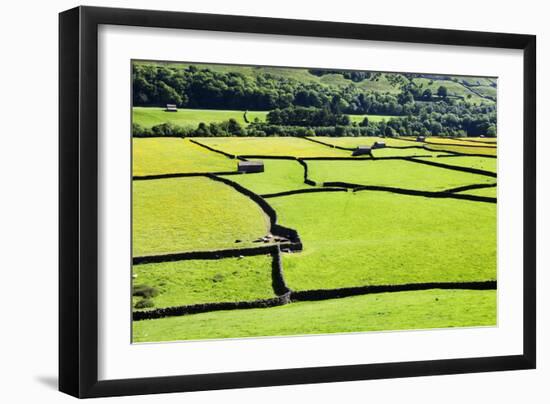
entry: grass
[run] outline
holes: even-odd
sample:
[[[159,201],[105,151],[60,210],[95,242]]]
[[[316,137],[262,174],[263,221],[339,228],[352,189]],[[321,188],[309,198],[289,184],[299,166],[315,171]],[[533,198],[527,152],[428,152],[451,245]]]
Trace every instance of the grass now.
[[[415,78],[411,81],[421,90],[421,92],[429,88],[435,96],[440,86],[447,87],[448,95],[462,98],[469,103],[480,104],[484,103],[489,104],[494,104],[494,101],[481,97],[471,90],[469,87],[457,82],[450,80],[442,80],[423,78]]]
[[[364,90],[369,91],[394,94],[395,95],[400,93],[401,89],[399,84],[396,85],[392,84],[388,78],[390,75],[385,73],[382,73],[374,78],[367,79],[355,84],[359,87]],[[396,73],[391,75],[396,77],[400,76],[405,83],[409,81],[401,75]],[[349,85],[350,81],[347,81],[348,85]]]
[[[454,77],[460,82],[467,86],[490,86],[495,83],[496,83],[496,80],[491,78],[476,77],[456,76]]]
[[[192,143],[188,139],[170,138],[133,138],[133,175],[139,176],[144,175],[179,173],[213,172],[228,171],[236,171],[237,167],[237,163],[221,155],[209,151],[199,146]]]
[[[154,308],[161,308],[203,303],[244,301],[275,297],[272,287],[271,266],[271,255],[263,255],[238,258],[228,258],[217,260],[189,260],[139,265],[133,266],[134,285],[147,285],[158,290],[159,294],[153,298]],[[139,296],[134,298],[134,303],[140,300]]]
[[[242,125],[246,125],[244,118],[244,111],[230,110],[212,110],[190,109],[180,109],[176,112],[165,112],[164,108],[150,107],[133,107],[133,122],[145,127],[149,128],[156,125],[169,122],[179,126],[196,128],[202,122],[206,123],[227,121],[232,117]],[[247,118],[251,122],[256,118],[264,122],[267,113],[264,111],[248,111]]]
[[[304,183],[304,169],[296,160],[278,160],[264,159],[264,172],[260,173],[253,173],[241,175],[224,176],[227,178],[258,194],[264,194],[281,192],[305,188],[307,187]]]
[[[266,234],[269,228],[269,221],[259,206],[250,199],[224,184],[202,177],[133,181],[133,255],[138,256],[189,251],[193,251],[245,247],[253,245],[253,240]],[[242,239],[240,243],[235,242]]]
[[[496,280],[496,208],[494,204],[447,199],[440,199],[401,195],[383,192],[361,191],[362,192],[301,194],[270,199],[270,204],[276,209],[281,224],[297,229],[304,246],[303,252],[282,255],[286,281],[290,288],[297,290],[336,288],[353,286],[414,283],[445,281],[452,282]]]
[[[443,145],[427,144],[426,146],[433,150],[439,151],[443,151],[456,152],[463,154],[474,154],[492,156],[497,156],[497,148],[487,147],[473,147],[465,146]]]
[[[304,245],[304,251],[281,255],[286,283],[294,290],[325,289],[354,286],[410,283],[483,281],[496,279],[496,205],[480,202],[407,196],[384,192],[364,191],[354,193],[350,192],[302,194],[272,198],[267,201],[277,211],[279,224],[297,229]],[[273,308],[214,312],[133,322],[134,342],[142,342],[282,335],[313,334],[489,325],[496,323],[496,291],[429,290],[368,295],[314,302],[300,302]],[[265,235],[269,228],[268,218],[254,202],[225,184],[202,177],[133,181],[133,256],[256,246],[252,241]],[[159,292],[147,299],[148,309],[211,302],[252,300],[273,297],[270,255],[216,260],[194,260],[134,266],[134,284],[149,287]],[[439,168],[401,160],[327,161],[309,160],[309,177],[316,181],[338,181],[436,191],[476,183],[495,183],[494,178]],[[148,174],[178,172],[228,171],[235,170],[236,162],[180,139],[134,139],[134,173]],[[350,156],[351,152],[335,149],[298,138],[206,138],[197,140],[230,153],[301,156]],[[303,168],[294,160],[264,159],[264,173],[226,176],[258,194],[306,188],[303,182]],[[496,159],[479,157],[445,157],[426,160],[496,171]],[[315,138],[347,147],[383,140],[389,145],[409,146],[413,143],[397,139],[363,138]],[[420,149],[374,149],[375,157],[385,153],[431,153]],[[496,187],[461,192],[470,195],[496,196]],[[143,302],[144,298],[134,296],[133,303]],[[459,149],[487,150],[463,146]]]
[[[400,149],[384,148],[372,150],[372,153],[375,158],[388,157],[403,157],[426,156],[435,157],[441,155],[447,155],[447,153],[441,152],[435,152],[426,150],[421,148]]]
[[[491,97],[496,99],[497,95],[497,88],[490,86],[476,86],[471,88],[472,91],[481,94],[482,96]]]
[[[451,145],[464,146],[474,146],[485,148],[496,147],[496,145],[484,144],[477,142],[472,142],[465,138],[456,138],[434,137],[430,137],[425,139],[425,143],[430,144],[439,144],[443,143]]]
[[[334,145],[342,147],[354,148],[361,145],[371,146],[374,142],[379,141],[385,142],[387,146],[395,146],[400,147],[405,146],[409,147],[412,146],[416,146],[413,143],[395,138],[387,138],[363,136],[364,137],[326,137],[319,136],[310,138],[317,140]],[[418,143],[418,146],[422,146],[422,143]]]
[[[461,186],[478,183],[493,183],[495,179],[490,177],[440,168],[402,160],[379,160],[315,161],[311,160],[307,162],[309,169],[309,178],[318,183],[339,181],[363,185],[372,185],[403,188],[428,191],[440,191]]]
[[[424,329],[450,327],[496,326],[496,291],[442,290],[429,290],[425,291],[376,294],[313,302],[301,302],[273,308],[213,312],[194,315],[133,322],[133,341],[138,342],[165,341],[252,337],[281,335],[318,334],[375,331]]]
[[[460,194],[483,196],[497,198],[497,189],[496,187],[492,187],[490,188],[486,188],[476,189],[465,191],[460,192]]]
[[[493,143],[496,144],[498,138],[496,137],[463,137],[461,138],[455,138],[456,140],[463,141],[476,141],[478,142],[474,144],[479,144],[479,142],[489,143],[489,145]]]
[[[365,117],[368,118],[369,122],[382,122],[382,121],[386,122],[393,118],[398,116],[386,115],[358,115],[348,114],[351,120],[351,122],[361,123],[364,119]]]
[[[294,137],[228,137],[226,138],[197,138],[198,141],[209,146],[231,154],[242,155],[292,156],[295,157],[312,157],[316,156],[333,157],[346,157],[350,155],[350,152],[335,149],[306,140]]]
[[[497,172],[497,159],[493,158],[480,157],[476,156],[452,156],[454,157],[435,158],[437,159],[429,158],[417,158],[420,160],[428,161],[452,165],[479,169],[492,172]]]

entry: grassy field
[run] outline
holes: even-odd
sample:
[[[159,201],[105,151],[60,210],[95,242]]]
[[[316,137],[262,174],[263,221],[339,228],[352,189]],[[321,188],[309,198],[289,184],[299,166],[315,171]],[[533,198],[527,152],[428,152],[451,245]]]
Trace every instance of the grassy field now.
[[[161,308],[202,303],[243,301],[274,297],[271,274],[271,255],[262,255],[239,258],[227,258],[219,260],[193,260],[137,265],[133,266],[134,286],[144,285],[156,289],[158,295],[151,299],[153,305],[147,308]],[[141,301],[142,297],[134,296],[134,303]]]
[[[417,158],[420,160],[429,161],[451,165],[465,167],[474,168],[497,173],[497,159],[493,158],[480,157],[476,156],[454,156],[452,157],[445,157],[437,159],[431,158]]]
[[[436,157],[442,155],[448,155],[448,153],[442,152],[436,152],[430,151],[420,148],[399,149],[385,148],[381,148],[372,150],[372,153],[375,158],[388,157],[408,157],[423,156]]]
[[[459,146],[451,145],[443,145],[427,144],[426,146],[433,150],[442,151],[456,152],[464,154],[474,154],[492,156],[496,156],[497,152],[497,148],[488,147],[490,148],[480,147]]]
[[[383,192],[362,191],[355,193],[300,194],[270,199],[270,203],[277,211],[282,224],[298,229],[304,246],[303,252],[283,255],[285,275],[289,287],[298,290],[334,288],[367,285],[416,283],[438,281],[474,281],[496,279],[496,208],[494,204],[445,199],[439,199],[400,195]]]
[[[456,138],[456,140],[470,141],[474,141],[488,143],[492,143],[496,144],[498,139],[495,137],[465,137],[461,138]],[[480,144],[478,143],[477,143],[475,144]]]
[[[459,97],[471,103],[480,104],[485,103],[490,104],[494,103],[494,101],[481,97],[469,88],[469,87],[457,82],[450,80],[433,80],[426,78],[413,78],[413,83],[422,91],[430,89],[435,96],[440,86],[446,86],[449,96]]]
[[[370,137],[371,136],[363,137],[326,137],[318,136],[316,137],[312,137],[312,139],[321,141],[330,144],[337,146],[343,147],[354,148],[362,145],[371,146],[375,142],[380,141],[385,142],[387,146],[406,147],[414,146],[416,145],[408,141],[397,139],[399,138],[392,138]],[[422,143],[418,142],[417,146],[422,146]]]
[[[244,118],[244,111],[227,110],[211,110],[189,109],[180,109],[176,112],[166,112],[164,108],[146,107],[133,107],[133,114],[132,121],[144,127],[150,127],[164,123],[170,122],[179,126],[196,128],[202,122],[206,123],[227,121],[232,117],[242,125],[246,125]],[[261,121],[265,121],[266,112],[260,111],[248,111],[247,118],[251,123],[256,117]]]
[[[496,79],[492,78],[473,77],[465,76],[457,76],[458,81],[468,86],[491,86],[496,83]]]
[[[268,336],[280,335],[315,334],[393,330],[428,329],[433,328],[475,326],[496,326],[496,291],[440,290],[430,290],[417,292],[403,292],[369,295],[314,302],[300,302],[289,305],[271,308],[215,312],[153,320],[133,322],[133,342],[167,341]]]
[[[198,141],[209,146],[223,151],[227,153],[239,155],[256,155],[279,156],[308,157],[320,156],[325,157],[349,157],[350,152],[331,148],[326,146],[314,143],[307,140],[293,137],[239,137],[237,138],[197,138]]]
[[[470,141],[466,138],[454,138],[434,137],[430,137],[425,139],[425,143],[430,144],[440,144],[442,143],[451,145],[464,146],[471,146],[478,147],[482,146],[482,148],[496,147],[496,145],[486,144],[482,144],[478,142],[474,142]]]
[[[490,177],[440,168],[412,162],[399,160],[371,160],[325,161],[321,160],[313,161],[309,160],[307,163],[309,168],[309,178],[318,183],[339,181],[363,185],[372,185],[431,191],[440,191],[470,184],[485,183],[494,183],[495,179]],[[442,159],[438,161],[448,161]]]
[[[170,138],[133,138],[133,175],[137,176],[146,175],[178,173],[191,173],[210,172],[233,171],[237,171],[237,162],[231,160],[219,154],[211,152],[199,146],[192,143],[188,139]]]
[[[364,119],[365,117],[368,118],[369,122],[378,122],[387,121],[396,116],[386,115],[356,115],[350,114],[349,116],[352,122],[361,123]]]
[[[278,223],[297,230],[303,244],[303,251],[281,254],[284,276],[289,288],[296,290],[326,289],[371,285],[391,285],[432,282],[460,282],[496,280],[496,204],[461,200],[410,196],[378,191],[311,193],[269,198],[267,202],[277,211]],[[496,291],[448,290],[428,290],[376,294],[312,302],[295,302],[281,307],[214,312],[133,322],[134,342],[244,337],[494,325],[496,321]],[[200,176],[196,177],[133,181],[133,256],[258,246],[253,241],[269,232],[269,219],[255,202],[223,183]],[[192,304],[254,300],[273,297],[271,256],[261,255],[217,260],[187,260],[133,266],[133,286],[155,292],[148,300],[141,296],[133,296],[134,311]],[[433,191],[480,183],[494,184],[495,178],[435,167],[402,160],[308,160],[309,178],[318,182],[335,181]],[[235,170],[238,162],[190,143],[188,139],[134,139],[134,175]],[[349,157],[352,152],[331,148],[301,138],[200,138],[200,142],[232,154],[309,157]],[[264,159],[265,172],[226,176],[259,195],[306,188],[303,168],[296,160]],[[496,172],[496,159],[470,156],[422,158],[426,160]],[[394,138],[315,138],[348,148],[383,140],[389,145],[410,146],[414,143]],[[431,153],[422,149],[388,149],[373,150],[377,157],[388,155],[445,154],[441,151]],[[461,194],[497,197],[495,187],[465,191]],[[442,148],[484,149],[450,144]]]
[[[460,194],[483,196],[496,198],[497,196],[497,189],[496,187],[492,187],[490,188],[486,188],[476,189],[465,191],[460,192]]]
[[[133,181],[133,256],[139,256],[187,251],[193,251],[245,247],[254,245],[251,241],[265,235],[269,228],[269,221],[259,206],[250,199],[225,184],[201,177],[140,181]],[[243,240],[239,244],[235,240]]]
[[[258,194],[263,194],[274,193],[299,189],[307,187],[304,183],[304,169],[296,160],[278,160],[264,159],[264,172],[260,173],[253,173],[241,175],[224,176],[227,178]]]

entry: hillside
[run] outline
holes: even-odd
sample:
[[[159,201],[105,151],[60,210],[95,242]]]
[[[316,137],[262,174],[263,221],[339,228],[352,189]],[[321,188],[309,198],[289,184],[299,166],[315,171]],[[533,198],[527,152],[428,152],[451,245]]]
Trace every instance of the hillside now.
[[[230,65],[186,63],[136,61],[134,65],[149,66],[161,66],[176,70],[184,70],[192,66],[218,73],[230,73],[243,74],[255,79],[265,75],[280,79],[320,85],[327,87],[347,88],[376,93],[397,95],[401,92],[404,86],[411,86],[421,92],[429,88],[435,96],[439,87],[443,86],[447,88],[449,96],[474,104],[493,104],[496,100],[496,78],[480,77],[420,74],[412,73],[364,72],[367,77],[361,80],[355,80],[345,77],[349,71],[282,67]]]

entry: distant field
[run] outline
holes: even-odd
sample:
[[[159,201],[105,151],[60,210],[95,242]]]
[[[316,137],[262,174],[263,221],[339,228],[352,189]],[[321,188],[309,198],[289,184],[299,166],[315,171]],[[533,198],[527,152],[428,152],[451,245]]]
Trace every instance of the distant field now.
[[[263,160],[265,172],[259,173],[253,173],[241,175],[224,176],[227,178],[258,194],[266,194],[301,189],[307,187],[304,183],[304,169],[297,161],[291,160],[274,160],[267,159]]]
[[[361,123],[364,119],[365,117],[368,118],[369,122],[376,122],[387,121],[394,117],[398,118],[398,116],[384,115],[354,115],[350,114],[347,116],[349,116],[352,122]]]
[[[271,275],[271,255],[262,255],[239,258],[228,258],[217,260],[190,260],[139,265],[133,266],[134,286],[143,285],[154,288],[158,291],[158,295],[152,298],[154,306],[146,308],[160,308],[212,302],[225,302],[244,301],[274,297]],[[139,302],[143,298],[135,296],[134,303]]]
[[[329,137],[317,136],[315,137],[311,137],[312,139],[320,141],[338,146],[352,148],[363,145],[367,146],[371,146],[375,142],[380,141],[385,142],[387,146],[407,147],[416,145],[408,141],[401,140],[397,138],[391,138],[371,137],[367,136],[359,137]],[[417,146],[421,147],[422,143],[418,142]]]
[[[427,290],[429,291],[376,294],[314,302],[300,302],[289,305],[271,308],[214,312],[154,320],[133,322],[133,337],[135,342],[165,341],[252,337],[282,335],[317,334],[395,330],[422,329],[453,327],[484,326],[496,326],[496,291],[448,290]]]
[[[176,112],[166,112],[164,108],[148,107],[133,107],[133,122],[147,128],[164,123],[169,122],[180,126],[196,128],[201,122],[207,123],[227,121],[231,118],[236,119],[241,125],[246,126],[247,124],[244,119],[244,111],[228,110],[211,110],[189,109],[180,109]],[[393,117],[388,115],[349,115],[352,122],[361,123],[366,116],[372,122],[387,121]],[[247,118],[251,123],[256,117],[262,122],[265,122],[268,111],[247,111]]]
[[[309,178],[319,183],[339,181],[363,185],[372,185],[431,191],[442,191],[446,189],[477,183],[493,183],[495,179],[490,177],[440,168],[412,162],[399,160],[369,160],[329,161],[321,160],[313,161],[307,161],[309,169]]]
[[[464,154],[478,154],[490,156],[496,156],[497,152],[497,148],[487,147],[478,147],[464,146],[446,145],[426,144],[426,146],[433,150],[442,151],[456,152]]]
[[[219,154],[213,153],[199,146],[192,143],[187,139],[173,138],[133,138],[133,176],[147,175],[181,173],[237,171],[237,162],[229,159]]]
[[[244,118],[244,111],[207,110],[193,109],[180,109],[176,112],[165,112],[164,108],[146,107],[133,107],[133,122],[147,128],[164,123],[170,122],[179,126],[196,128],[202,122],[206,123],[227,121],[231,118],[235,119],[242,125],[246,125]],[[264,122],[267,112],[257,111],[248,111],[247,118],[251,122],[256,118]]]
[[[299,230],[304,247],[303,252],[282,255],[286,280],[290,288],[297,290],[335,288],[352,286],[414,283],[436,281],[476,281],[496,279],[496,208],[495,204],[446,199],[439,199],[409,196],[374,191],[300,194],[275,198],[268,200],[278,213],[282,224]]]
[[[372,153],[375,158],[390,157],[403,157],[426,156],[435,157],[441,155],[446,155],[449,153],[441,152],[436,152],[430,151],[420,148],[399,149],[385,148],[378,149],[372,150]]]
[[[486,143],[490,144],[493,143],[497,144],[497,137],[465,137],[461,138],[456,138],[457,140],[468,141],[476,141],[476,143],[480,143],[481,141],[481,144]]]
[[[254,245],[251,241],[265,235],[268,231],[269,221],[259,206],[250,199],[224,184],[202,177],[192,177],[155,180],[133,181],[133,256],[192,251],[246,247]],[[242,239],[241,243],[234,242]]]
[[[430,161],[445,164],[478,169],[494,172],[496,173],[497,165],[497,159],[492,158],[480,157],[474,157],[455,156],[451,157],[446,157],[437,159],[429,158],[417,158],[420,160]]]
[[[470,87],[471,91],[476,92],[484,96],[487,96],[495,98],[497,97],[497,90],[495,87],[489,86],[476,86],[474,87]]]
[[[307,140],[293,137],[234,137],[232,138],[197,138],[198,141],[209,146],[223,151],[227,153],[239,155],[256,155],[279,156],[308,157],[318,156],[331,157],[348,157],[350,152],[335,149],[322,145],[311,142]]]
[[[430,137],[425,139],[425,143],[430,144],[439,144],[443,143],[451,145],[465,146],[484,147],[482,148],[496,147],[497,144],[493,145],[486,143],[481,143],[477,141],[470,141],[466,138],[456,138],[434,137]]]
[[[467,86],[461,84],[451,80],[434,80],[426,78],[415,78],[411,81],[422,91],[429,88],[435,96],[440,86],[446,86],[449,96],[456,96],[462,98],[466,101],[477,104],[485,103],[493,105],[494,101],[481,97],[473,91]]]

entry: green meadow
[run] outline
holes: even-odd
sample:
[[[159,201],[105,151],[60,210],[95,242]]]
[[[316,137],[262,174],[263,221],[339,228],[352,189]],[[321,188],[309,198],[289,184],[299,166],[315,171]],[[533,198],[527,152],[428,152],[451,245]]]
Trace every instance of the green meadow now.
[[[348,160],[338,161],[316,160],[308,160],[309,178],[317,183],[334,182],[338,181],[367,186],[371,185],[429,191],[441,191],[471,184],[495,183],[495,179],[491,177],[435,167],[410,161],[396,160]],[[451,158],[442,158],[437,161],[446,161]]]
[[[367,118],[369,122],[382,122],[382,121],[386,122],[396,116],[388,115],[360,115],[350,114],[349,116],[351,120],[352,123],[359,123],[363,122],[365,118]]]
[[[477,147],[481,146],[486,147],[496,147],[496,145],[488,144],[483,144],[476,140],[472,141],[467,138],[454,138],[434,137],[430,137],[425,139],[425,143],[430,144],[445,144],[461,146],[472,146]],[[490,137],[486,139],[491,139]],[[483,140],[484,142],[487,140]]]
[[[188,139],[172,138],[134,138],[133,143],[133,175],[136,176],[166,174],[181,173],[219,172],[226,171],[236,171],[237,167],[237,163],[219,155],[214,154],[195,144],[191,143]]]
[[[227,110],[184,109],[178,109],[177,112],[167,112],[164,108],[150,107],[133,107],[133,111],[132,116],[133,122],[147,128],[164,123],[170,123],[181,126],[195,128],[202,122],[206,123],[226,121],[230,119],[234,119],[242,125],[246,124],[244,117],[245,111]],[[267,112],[260,111],[247,111],[247,119],[252,123],[256,118],[264,122]]]
[[[497,152],[497,147],[483,147],[467,146],[463,146],[451,144],[447,145],[431,144],[426,144],[429,149],[437,151],[445,151],[458,153],[465,154],[484,155],[491,156],[496,156]]]
[[[357,192],[317,193],[293,195],[270,199],[270,204],[278,211],[281,224],[299,229],[304,248],[302,252],[283,255],[285,276],[290,288],[296,290],[325,289],[367,285],[381,285],[432,282],[484,281],[496,279],[496,209],[494,204],[448,199],[439,199],[393,194],[386,192]]]
[[[325,146],[303,139],[292,137],[259,137],[213,138],[196,138],[200,142],[216,149],[232,154],[245,156],[250,155],[282,156],[303,157],[350,157],[350,152],[336,149]]]
[[[429,157],[436,157],[442,155],[446,155],[449,153],[442,152],[438,152],[430,151],[420,148],[396,149],[398,148],[380,148],[372,150],[372,154],[375,158],[392,157]]]
[[[404,195],[381,191],[345,192],[302,193],[265,199],[277,214],[279,224],[297,230],[303,246],[301,251],[282,252],[281,263],[285,282],[291,290],[300,291],[375,285],[421,284],[435,282],[496,281],[496,203]],[[495,325],[496,291],[450,290],[421,290],[367,295],[310,302],[294,302],[280,307],[212,312],[133,322],[134,342],[283,335]],[[246,248],[273,243],[273,238],[258,244],[259,239],[269,234],[269,220],[258,204],[232,187],[204,176],[133,181],[133,256],[141,256],[183,252]],[[271,255],[216,259],[197,259],[133,265],[133,310],[140,311],[206,303],[251,301],[274,297]],[[208,146],[237,155],[271,155],[272,159],[253,158],[264,162],[264,172],[222,176],[259,195],[312,188],[304,182],[304,167],[295,159],[280,159],[276,156],[350,158],[351,152],[293,137],[241,138],[197,138]],[[323,182],[334,181],[431,191],[438,191],[473,184],[495,184],[496,178],[400,160],[306,160],[310,178],[321,188]],[[160,138],[134,139],[134,175],[234,171],[238,161],[193,144],[187,139]],[[435,157],[435,153],[418,159],[496,172],[496,159],[470,156]],[[382,139],[372,138],[321,138],[327,142],[351,147]],[[464,191],[460,194],[496,197],[496,187]],[[396,156],[424,149],[387,149],[373,150]],[[383,139],[388,143],[413,143],[397,139]]]
[[[456,166],[474,168],[492,172],[496,173],[497,169],[497,159],[488,157],[470,156],[453,156],[451,157],[447,157],[432,159],[434,158],[424,158],[420,157],[417,159],[425,161],[430,161]]]
[[[475,189],[459,192],[461,194],[474,195],[479,196],[483,196],[488,197],[497,198],[497,187],[491,187],[489,188],[485,188]]]
[[[312,139],[321,141],[332,145],[349,148],[354,148],[360,146],[371,146],[375,142],[385,142],[386,146],[399,147],[408,147],[415,146],[422,147],[422,143],[415,144],[408,141],[396,138],[392,138],[386,137],[387,138],[366,136],[358,137],[330,137],[319,136],[315,137],[312,137]]]
[[[489,326],[496,326],[496,291],[450,290],[435,290],[376,294],[313,302],[299,302],[284,306],[258,309],[223,311],[160,319],[133,322],[133,342],[169,341],[292,335],[421,329],[456,327]]]
[[[302,189],[307,187],[304,183],[304,168],[295,160],[275,160],[267,159],[263,161],[265,171],[261,173],[255,173],[239,175],[235,175],[221,176],[241,185],[257,194],[267,194]]]
[[[161,308],[193,304],[220,302],[243,301],[275,297],[271,282],[271,255],[266,255],[237,258],[228,258],[217,260],[189,260],[137,265],[133,267],[134,287],[145,286],[153,289],[155,296],[150,298],[151,304],[148,308]],[[136,295],[134,301],[134,307],[144,298]]]
[[[155,255],[179,252],[248,247],[254,245],[252,241],[265,235],[269,228],[269,220],[257,204],[225,184],[203,177],[190,177],[140,181],[133,181],[133,256]]]

